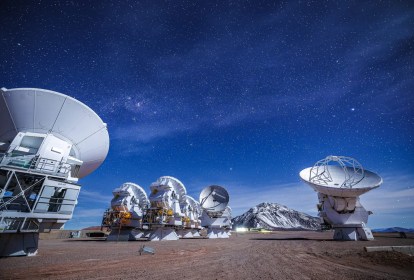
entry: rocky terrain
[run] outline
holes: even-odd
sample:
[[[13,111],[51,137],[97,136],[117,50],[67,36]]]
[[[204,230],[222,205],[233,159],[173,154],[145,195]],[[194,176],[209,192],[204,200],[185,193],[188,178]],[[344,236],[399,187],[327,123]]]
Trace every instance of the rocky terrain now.
[[[332,240],[333,232],[302,231],[277,231],[269,233],[233,233],[229,239],[184,239],[176,241],[149,242],[145,241],[113,242],[82,239],[68,239],[40,240],[38,256],[24,257],[0,258],[0,279],[166,279],[170,280],[197,279],[330,279],[336,280],[363,279],[413,279],[414,271],[414,257],[397,252],[365,252],[364,246],[395,246],[414,245],[414,234],[408,233],[406,239],[399,238],[397,234],[382,234],[373,241],[344,242]],[[153,248],[156,254],[139,255],[139,250],[143,245]]]
[[[294,230],[316,230],[320,228],[320,219],[292,209],[276,203],[267,203],[265,202],[253,207],[243,214],[232,219],[234,229],[238,227],[255,228],[261,228],[269,230],[279,230],[283,229]]]

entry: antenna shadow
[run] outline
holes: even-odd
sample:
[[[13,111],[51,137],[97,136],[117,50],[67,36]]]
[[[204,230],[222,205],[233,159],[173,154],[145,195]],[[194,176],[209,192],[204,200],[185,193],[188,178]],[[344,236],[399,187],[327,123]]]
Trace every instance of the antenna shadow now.
[[[102,241],[106,241],[106,240],[105,236],[104,238],[74,238],[62,240],[65,242],[86,242],[95,241],[93,242],[99,241],[97,242]]]
[[[297,237],[293,237],[291,238],[250,238],[250,240],[267,241],[281,240],[296,241],[303,240],[320,241],[336,241],[332,239],[319,239],[305,238]]]

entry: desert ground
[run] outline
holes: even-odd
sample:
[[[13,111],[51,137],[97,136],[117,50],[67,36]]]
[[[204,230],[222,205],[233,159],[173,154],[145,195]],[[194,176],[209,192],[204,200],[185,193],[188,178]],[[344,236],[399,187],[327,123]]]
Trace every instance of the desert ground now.
[[[374,252],[368,253],[364,251],[364,246],[414,245],[414,235],[408,235],[407,239],[399,238],[397,234],[377,234],[375,241],[332,241],[332,232],[303,232],[288,231],[268,233],[233,233],[229,239],[183,239],[176,241],[150,242],[145,241],[109,242],[96,239],[61,239],[39,240],[39,253],[33,257],[16,257],[0,259],[0,279],[174,279],[414,279],[414,257],[396,252]],[[155,249],[155,255],[139,255],[139,248],[144,245]]]

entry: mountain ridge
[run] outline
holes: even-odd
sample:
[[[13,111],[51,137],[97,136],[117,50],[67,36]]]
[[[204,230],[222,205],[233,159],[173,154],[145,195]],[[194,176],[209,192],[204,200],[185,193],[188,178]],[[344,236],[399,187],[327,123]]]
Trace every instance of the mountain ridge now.
[[[383,233],[394,233],[401,232],[410,233],[414,233],[414,229],[410,228],[395,227],[392,227],[388,228],[382,228],[372,229],[372,232]]]
[[[257,228],[261,228],[269,230],[316,230],[320,229],[321,219],[289,208],[283,205],[276,203],[263,202],[251,208],[243,214],[232,219],[234,229],[238,227]]]

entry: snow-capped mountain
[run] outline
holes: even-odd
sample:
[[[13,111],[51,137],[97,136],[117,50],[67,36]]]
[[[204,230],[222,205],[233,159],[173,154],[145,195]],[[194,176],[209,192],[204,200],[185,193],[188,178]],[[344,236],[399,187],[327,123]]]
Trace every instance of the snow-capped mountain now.
[[[261,228],[271,230],[280,229],[303,230],[315,230],[320,229],[320,219],[294,210],[282,205],[275,203],[262,203],[246,211],[245,213],[232,219],[234,228],[240,226],[250,228]]]

